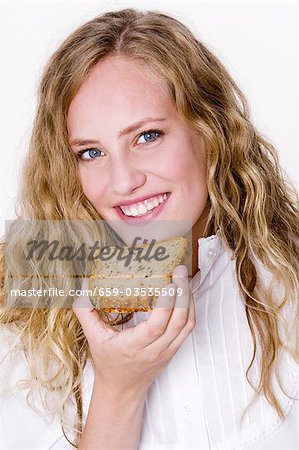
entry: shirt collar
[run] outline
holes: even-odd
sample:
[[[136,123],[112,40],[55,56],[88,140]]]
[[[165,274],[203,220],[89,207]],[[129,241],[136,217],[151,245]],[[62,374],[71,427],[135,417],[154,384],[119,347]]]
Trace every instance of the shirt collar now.
[[[191,288],[193,293],[201,285],[215,261],[223,252],[224,248],[222,240],[220,236],[220,230],[218,230],[217,233],[207,237],[202,237],[198,239],[198,267],[199,271],[195,274],[191,281]]]

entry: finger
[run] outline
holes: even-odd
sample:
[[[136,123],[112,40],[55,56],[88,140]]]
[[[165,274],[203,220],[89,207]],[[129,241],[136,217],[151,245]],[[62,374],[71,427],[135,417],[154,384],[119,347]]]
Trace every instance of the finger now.
[[[172,281],[176,284],[177,288],[177,294],[175,306],[172,317],[177,318],[183,318],[187,319],[188,314],[189,302],[190,304],[189,298],[189,294],[188,271],[186,265],[178,265],[174,270],[172,276]]]
[[[88,294],[88,279],[84,277],[81,289],[81,295],[77,297],[73,304],[72,308],[80,323],[84,333],[88,340],[95,335],[104,337],[114,332],[109,325],[106,324],[100,317],[98,311],[94,307],[90,301]]]
[[[176,284],[171,283],[166,286],[168,295],[160,295],[157,300],[157,303],[151,311],[147,319],[141,322],[134,327],[131,332],[133,335],[136,343],[136,347],[139,351],[152,343],[156,340],[164,333],[171,315],[173,308],[175,300],[176,292]]]
[[[157,339],[154,343],[151,344],[147,347],[156,354],[163,352],[180,334],[186,325],[190,311],[189,307],[191,302],[190,303],[191,292],[189,287],[187,270],[185,266],[177,266],[173,273],[173,279],[177,286],[177,291],[174,308],[164,334]]]
[[[189,312],[190,300],[190,290],[188,280],[188,271],[186,265],[178,265],[174,270],[172,276],[173,281],[177,287],[177,291],[174,308],[169,322],[166,330],[165,335],[169,337],[169,339],[173,340],[185,325],[187,321]]]

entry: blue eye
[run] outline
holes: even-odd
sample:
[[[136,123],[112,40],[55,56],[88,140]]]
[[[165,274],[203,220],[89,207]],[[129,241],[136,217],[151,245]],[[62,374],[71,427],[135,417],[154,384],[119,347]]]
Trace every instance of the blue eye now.
[[[85,160],[90,160],[95,159],[100,155],[98,154],[102,152],[101,151],[95,148],[91,148],[89,149],[85,149],[78,152],[78,155],[80,159]],[[83,156],[84,154],[84,158]]]
[[[143,132],[139,137],[137,141],[137,144],[140,138],[144,138],[144,142],[140,142],[141,144],[149,142],[154,142],[160,134],[160,133],[154,130],[148,130],[150,131]]]

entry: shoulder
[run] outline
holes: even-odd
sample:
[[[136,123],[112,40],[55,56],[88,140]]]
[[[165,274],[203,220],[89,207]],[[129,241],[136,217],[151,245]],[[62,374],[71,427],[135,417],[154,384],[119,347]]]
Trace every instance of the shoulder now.
[[[72,447],[62,446],[62,433],[59,420],[50,420],[46,414],[37,396],[34,400],[35,409],[28,406],[27,397],[28,390],[19,388],[19,382],[23,382],[30,379],[30,371],[27,364],[25,355],[21,348],[20,337],[7,327],[0,325],[0,429],[1,433],[0,438],[0,446],[1,450],[16,448],[31,448],[35,446],[40,449],[52,448],[52,445],[59,440],[60,446],[55,448],[70,448]]]
[[[193,333],[194,337],[193,341],[194,351],[198,356],[197,371],[200,375],[207,420],[211,440],[217,450],[250,449],[269,450],[265,443],[275,441],[275,436],[283,436],[285,432],[290,432],[289,441],[294,444],[296,437],[293,424],[298,416],[299,380],[299,366],[292,356],[284,349],[279,350],[276,359],[276,369],[271,382],[274,391],[285,415],[285,419],[281,420],[276,411],[269,403],[264,395],[259,395],[249,408],[242,423],[240,418],[246,407],[255,396],[255,392],[247,381],[246,372],[253,354],[253,346],[252,335],[248,323],[243,299],[237,282],[236,263],[231,250],[226,248],[219,236],[200,240],[199,245],[200,274],[193,288],[196,302],[197,325]],[[296,340],[296,334],[291,325],[295,326],[294,315],[295,302],[291,303],[287,308],[281,310],[281,317],[277,318],[281,340],[287,345]],[[259,260],[253,259],[260,283],[264,288],[268,288],[274,276]],[[249,373],[249,377],[254,386],[258,385],[260,369],[260,352],[258,346],[255,360]],[[278,303],[283,300],[284,287],[281,283],[274,292],[274,298]],[[262,302],[267,300],[260,294],[257,299]]]

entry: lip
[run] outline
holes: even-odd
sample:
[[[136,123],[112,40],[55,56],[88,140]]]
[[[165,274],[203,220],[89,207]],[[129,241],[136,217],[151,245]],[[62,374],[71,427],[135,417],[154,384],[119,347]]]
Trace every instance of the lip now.
[[[166,200],[150,211],[146,214],[142,216],[135,217],[131,216],[126,216],[122,211],[119,206],[114,207],[119,217],[123,220],[128,223],[137,224],[135,223],[147,221],[152,219],[159,215],[167,203],[171,195],[171,193],[167,192],[167,196]]]
[[[138,197],[132,200],[125,201],[125,199],[122,203],[114,205],[113,208],[122,206],[131,205],[136,203],[141,202],[150,198],[162,195],[166,192],[164,191],[165,192],[161,192],[150,194],[146,196]],[[168,191],[167,194],[169,194]]]

